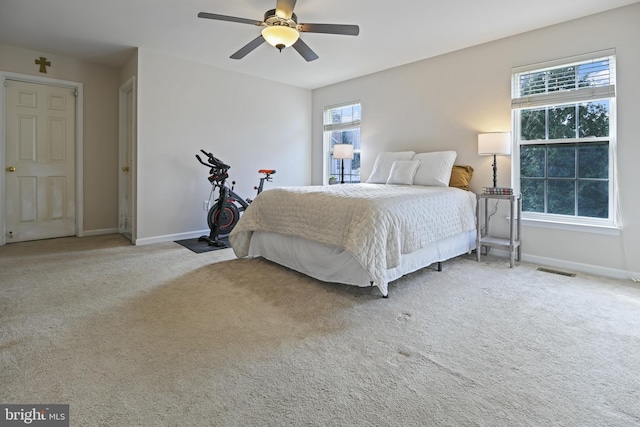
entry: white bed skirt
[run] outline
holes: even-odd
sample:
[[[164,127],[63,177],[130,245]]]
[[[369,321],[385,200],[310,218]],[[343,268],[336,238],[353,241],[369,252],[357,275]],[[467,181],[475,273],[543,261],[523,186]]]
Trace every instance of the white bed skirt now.
[[[357,260],[348,252],[340,248],[311,241],[302,238],[274,233],[257,231],[252,234],[248,257],[261,257],[325,282],[340,283],[364,287],[372,285],[372,280],[367,272]],[[471,251],[475,248],[476,231],[474,230],[453,236],[433,244],[423,249],[407,254],[403,254],[397,267],[387,270],[387,281],[390,282],[434,263],[443,261]]]

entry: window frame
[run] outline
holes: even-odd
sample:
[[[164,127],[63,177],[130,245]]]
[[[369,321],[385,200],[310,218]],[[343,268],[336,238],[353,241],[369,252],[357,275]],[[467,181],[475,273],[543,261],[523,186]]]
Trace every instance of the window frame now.
[[[523,211],[521,219],[526,223],[534,222],[540,226],[551,225],[555,228],[559,226],[570,229],[577,227],[584,227],[608,229],[617,229],[621,228],[618,209],[617,178],[616,166],[617,144],[617,118],[615,84],[615,66],[616,56],[614,48],[607,50],[520,67],[514,67],[511,74],[512,92],[512,127],[513,131],[512,168],[514,190],[521,193],[521,182],[520,147],[528,145],[544,145],[549,146],[565,144],[576,144],[607,141],[609,145],[608,150],[608,218],[599,218],[571,215]],[[520,114],[522,110],[585,103],[605,99],[609,101],[609,136],[603,137],[526,140],[521,140],[521,125]],[[612,76],[612,81],[606,89],[584,90],[579,89],[566,91],[565,94],[557,92],[517,97],[516,92],[519,87],[521,74],[565,67],[576,66],[586,62],[601,60],[607,58],[610,62],[609,69]],[[544,177],[545,182],[550,178]],[[575,180],[580,180],[576,175]]]
[[[355,101],[347,102],[323,107],[323,152],[325,153],[323,157],[324,164],[323,169],[323,183],[327,184],[331,175],[331,167],[333,160],[333,153],[331,141],[331,133],[334,131],[347,131],[357,129],[361,139],[361,128],[362,106],[361,101],[357,100]],[[356,105],[358,105],[360,109],[360,118],[349,122],[334,124],[325,124],[325,118],[328,111]],[[354,145],[354,155],[361,155],[361,147],[356,149]],[[362,178],[360,174],[360,182],[360,183]]]

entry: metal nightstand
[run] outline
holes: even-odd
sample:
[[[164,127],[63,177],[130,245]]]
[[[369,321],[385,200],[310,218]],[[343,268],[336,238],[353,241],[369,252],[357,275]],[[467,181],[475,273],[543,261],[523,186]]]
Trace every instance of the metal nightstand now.
[[[479,262],[481,258],[482,247],[497,247],[509,249],[510,255],[510,267],[513,268],[516,258],[519,262],[521,258],[521,220],[522,204],[521,193],[510,195],[488,194],[477,194],[476,216],[477,220],[476,224],[477,228],[476,247],[477,261]],[[489,235],[489,225],[488,202],[490,199],[497,200],[508,200],[510,203],[510,216],[509,239],[503,238],[493,237]],[[481,217],[480,215],[481,205],[484,199],[484,232],[481,226]]]

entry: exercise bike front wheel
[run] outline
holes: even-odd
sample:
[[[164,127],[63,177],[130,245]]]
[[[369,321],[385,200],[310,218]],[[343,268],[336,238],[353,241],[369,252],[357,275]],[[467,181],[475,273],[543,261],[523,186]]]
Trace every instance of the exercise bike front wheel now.
[[[237,206],[233,203],[227,203],[222,213],[221,214],[218,206],[214,206],[208,213],[207,218],[208,226],[212,231],[218,223],[218,235],[225,235],[230,233],[238,222],[240,214]]]

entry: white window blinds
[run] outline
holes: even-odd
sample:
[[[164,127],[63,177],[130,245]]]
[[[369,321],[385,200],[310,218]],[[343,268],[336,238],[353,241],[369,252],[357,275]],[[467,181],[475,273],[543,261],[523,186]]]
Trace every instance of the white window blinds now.
[[[342,130],[360,126],[361,116],[361,112],[360,103],[353,103],[351,104],[329,107],[324,110],[324,116],[323,121],[324,127],[324,131]]]
[[[615,97],[615,51],[610,50],[572,58],[568,61],[563,58],[561,66],[557,61],[516,68],[512,70],[513,75],[512,84],[512,108],[516,109],[549,106],[609,98]]]

